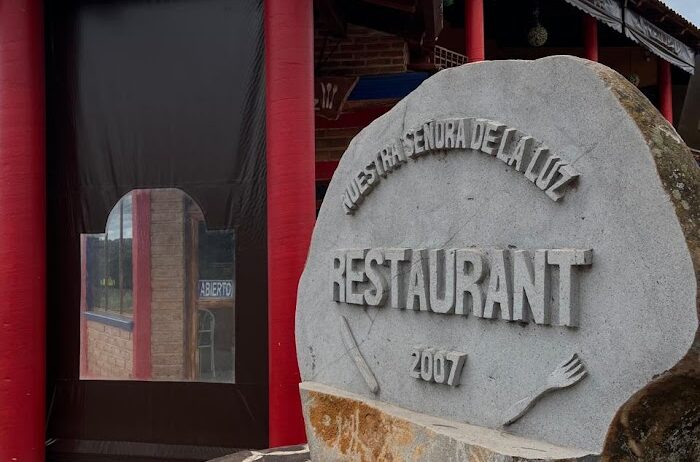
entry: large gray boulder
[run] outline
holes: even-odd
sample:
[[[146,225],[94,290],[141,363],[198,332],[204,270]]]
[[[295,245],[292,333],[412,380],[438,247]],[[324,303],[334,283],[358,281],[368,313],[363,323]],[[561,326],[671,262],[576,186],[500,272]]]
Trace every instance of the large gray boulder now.
[[[696,270],[698,207],[698,169],[683,142],[638,90],[611,69],[581,59],[560,56],[533,61],[498,61],[473,64],[439,72],[356,136],[345,153],[329,187],[315,227],[307,264],[299,286],[296,326],[297,349],[302,381],[333,387],[368,400],[456,422],[504,431],[525,438],[595,454],[603,452],[609,426],[614,422],[606,451],[620,456],[654,450],[665,437],[653,439],[652,416],[643,414],[633,429],[625,419],[643,404],[645,388],[680,372],[686,385],[697,386],[697,349],[679,365],[693,345],[698,326]],[[307,428],[313,456],[314,445],[339,449],[320,431],[338,416],[328,415],[324,422],[311,420],[313,402],[305,394]],[[695,396],[684,396],[668,426],[679,425],[679,446],[692,430],[682,430],[681,419],[698,419],[698,408],[684,415],[681,407]],[[634,394],[627,417],[615,415]]]

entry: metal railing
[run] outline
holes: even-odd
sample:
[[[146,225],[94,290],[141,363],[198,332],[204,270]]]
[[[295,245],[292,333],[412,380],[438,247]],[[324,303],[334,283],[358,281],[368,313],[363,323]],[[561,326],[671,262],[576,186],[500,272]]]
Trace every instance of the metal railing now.
[[[464,55],[455,52],[443,47],[435,45],[434,50],[434,63],[439,69],[443,69],[460,66],[467,62],[467,57]]]

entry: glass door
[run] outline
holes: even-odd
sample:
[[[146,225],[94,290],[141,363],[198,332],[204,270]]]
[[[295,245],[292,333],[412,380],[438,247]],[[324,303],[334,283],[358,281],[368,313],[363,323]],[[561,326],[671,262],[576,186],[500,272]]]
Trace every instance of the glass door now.
[[[235,235],[233,230],[208,230],[199,210],[196,206],[188,213],[190,249],[188,284],[190,306],[186,318],[188,325],[188,367],[190,378],[194,380],[233,383],[235,378]]]

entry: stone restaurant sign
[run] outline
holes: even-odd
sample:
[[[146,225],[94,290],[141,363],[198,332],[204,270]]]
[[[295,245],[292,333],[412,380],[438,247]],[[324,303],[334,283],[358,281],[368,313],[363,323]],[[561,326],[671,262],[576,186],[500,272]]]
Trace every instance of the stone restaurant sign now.
[[[471,460],[469,456],[521,460],[596,460],[600,455],[640,457],[693,456],[694,422],[699,416],[698,375],[698,348],[692,348],[698,325],[694,260],[698,252],[698,169],[681,139],[639,92],[611,69],[573,57],[554,57],[531,62],[507,61],[480,63],[440,72],[360,133],[346,151],[330,185],[316,225],[306,268],[299,286],[296,332],[304,413],[313,460]]]

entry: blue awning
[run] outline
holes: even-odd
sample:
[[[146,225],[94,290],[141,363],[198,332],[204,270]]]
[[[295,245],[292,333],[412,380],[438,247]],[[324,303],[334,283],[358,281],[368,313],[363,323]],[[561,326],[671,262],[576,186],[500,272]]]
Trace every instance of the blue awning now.
[[[417,88],[420,84],[431,75],[426,72],[407,72],[405,73],[362,76],[349,96],[348,100],[401,99]]]

